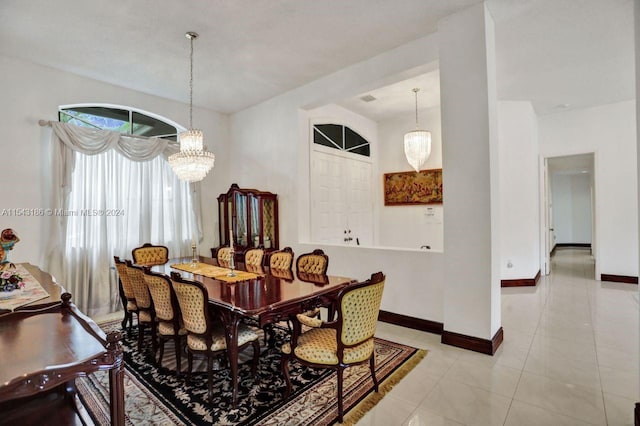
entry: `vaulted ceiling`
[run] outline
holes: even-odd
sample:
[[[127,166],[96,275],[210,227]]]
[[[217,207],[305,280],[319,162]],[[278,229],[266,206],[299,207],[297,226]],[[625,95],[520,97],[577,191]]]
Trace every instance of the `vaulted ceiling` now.
[[[201,35],[195,43],[194,104],[225,113],[236,112],[340,69],[436,31],[438,19],[479,2],[475,0],[193,0],[187,2],[171,0],[55,0],[3,0],[0,4],[0,54],[23,59],[135,90],[188,103],[189,41],[183,36],[186,31],[196,31]],[[496,54],[499,100],[531,100],[538,114],[634,99],[633,0],[486,0],[496,24]],[[375,104],[376,111],[362,112],[380,118],[413,110],[411,93],[406,90],[416,82],[400,82],[386,89],[388,105]],[[435,85],[437,81],[437,72],[420,78]]]

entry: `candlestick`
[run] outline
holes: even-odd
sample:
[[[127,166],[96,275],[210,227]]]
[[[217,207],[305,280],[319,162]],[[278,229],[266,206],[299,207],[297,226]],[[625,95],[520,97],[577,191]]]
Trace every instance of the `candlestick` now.
[[[197,246],[194,239],[194,241],[192,245],[192,266],[196,266],[198,262],[197,247]]]
[[[233,246],[231,246],[230,249],[230,260],[229,264],[230,268],[230,272],[226,276],[233,277],[237,276],[235,272],[235,252]]]
[[[232,249],[234,244],[233,237],[233,232],[232,228],[229,229],[230,235],[230,246]]]

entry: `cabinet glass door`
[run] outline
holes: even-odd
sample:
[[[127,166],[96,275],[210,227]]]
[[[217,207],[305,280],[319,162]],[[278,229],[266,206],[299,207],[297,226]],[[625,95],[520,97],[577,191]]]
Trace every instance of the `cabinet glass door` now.
[[[247,216],[247,198],[244,194],[236,192],[234,195],[235,199],[236,219],[234,233],[234,239],[237,234],[237,241],[238,245],[245,247],[247,246],[247,235],[248,231]]]
[[[227,206],[226,199],[219,199],[218,211],[220,236],[220,245],[225,246],[229,244],[228,237],[228,229],[229,227],[227,223],[227,217],[226,206]]]
[[[268,249],[273,247],[277,248],[276,233],[275,228],[276,224],[275,201],[274,199],[264,199],[263,201],[262,216],[264,247]]]
[[[260,203],[259,199],[252,195],[250,195],[249,198],[250,205],[251,227],[251,235],[252,241],[249,242],[252,247],[258,247],[262,243],[261,239],[260,220],[260,212],[259,207]]]

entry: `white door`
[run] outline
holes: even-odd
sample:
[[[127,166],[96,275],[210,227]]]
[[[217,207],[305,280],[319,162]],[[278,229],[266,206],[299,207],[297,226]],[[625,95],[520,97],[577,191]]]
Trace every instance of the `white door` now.
[[[366,245],[371,246],[373,243],[373,237],[372,233],[373,225],[372,220],[373,212],[372,208],[371,181],[371,164],[367,162],[355,160],[343,159],[348,163],[346,170],[346,188],[348,195],[347,234],[347,239],[346,243],[350,245]]]
[[[313,152],[311,164],[311,234],[313,242],[336,244],[343,242],[343,232],[346,227],[346,194],[343,193],[344,165],[341,158],[337,156],[319,152]]]
[[[364,244],[371,245],[373,241],[373,217],[371,195],[371,163],[320,151],[312,151],[310,186],[311,214],[311,237],[314,242],[336,244],[345,244],[349,245]]]

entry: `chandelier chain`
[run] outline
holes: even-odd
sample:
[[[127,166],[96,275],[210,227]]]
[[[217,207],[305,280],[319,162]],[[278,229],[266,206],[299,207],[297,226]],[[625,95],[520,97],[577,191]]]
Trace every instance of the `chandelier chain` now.
[[[419,127],[418,122],[418,109],[417,94],[420,89],[416,88],[414,88],[413,91],[414,91],[415,99],[415,111],[416,129],[420,128]]]
[[[191,129],[193,128],[192,121],[193,99],[193,59],[194,53],[193,47],[194,37],[190,37],[190,70],[189,93],[190,98],[189,109],[189,128]]]

